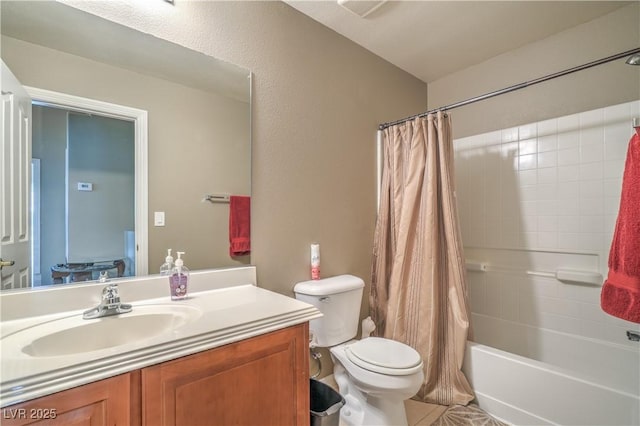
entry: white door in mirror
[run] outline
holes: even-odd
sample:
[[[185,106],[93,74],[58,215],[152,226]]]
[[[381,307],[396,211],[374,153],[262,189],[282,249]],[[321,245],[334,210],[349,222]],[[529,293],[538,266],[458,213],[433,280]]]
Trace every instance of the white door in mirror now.
[[[0,258],[4,260],[0,273],[2,289],[31,287],[31,273],[29,252],[30,248],[30,222],[29,218],[30,206],[31,131],[31,98],[3,61],[2,63],[2,146],[0,150],[0,191],[3,195],[0,201],[0,227],[1,231]]]

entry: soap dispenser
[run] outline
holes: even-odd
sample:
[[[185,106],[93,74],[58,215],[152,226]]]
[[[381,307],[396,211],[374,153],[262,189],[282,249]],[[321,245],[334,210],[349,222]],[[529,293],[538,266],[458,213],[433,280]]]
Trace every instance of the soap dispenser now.
[[[172,249],[168,249],[168,252],[164,263],[161,265],[160,270],[160,275],[167,276],[171,274],[172,270],[174,267],[174,259],[171,255],[171,253]]]
[[[174,265],[175,265],[171,271],[171,275],[169,276],[171,297],[172,300],[178,300],[185,299],[187,295],[189,276],[189,272],[188,268],[184,266],[184,262],[180,255],[186,254],[183,252],[177,252],[177,258]]]

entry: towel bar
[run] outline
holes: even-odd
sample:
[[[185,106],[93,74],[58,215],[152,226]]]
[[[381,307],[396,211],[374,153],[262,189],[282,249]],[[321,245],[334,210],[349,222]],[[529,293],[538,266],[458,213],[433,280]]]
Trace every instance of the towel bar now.
[[[603,281],[603,275],[597,272],[573,270],[559,269],[554,272],[536,271],[526,271],[527,275],[539,276],[551,278],[554,278],[564,283],[575,284],[602,285]]]
[[[214,203],[229,203],[230,201],[230,195],[228,194],[207,194],[201,201],[203,202],[208,201]]]
[[[564,282],[584,284],[597,285],[599,286],[603,284],[603,275],[597,272],[586,271],[564,270],[556,270],[556,278],[560,281]]]
[[[536,276],[548,278],[553,278],[564,283],[571,284],[578,284],[595,285],[599,286],[603,284],[603,276],[599,272],[564,269],[558,269],[554,271],[542,271],[528,270],[524,271],[526,275]],[[522,269],[510,268],[489,267],[488,263],[472,260],[467,260],[465,266],[467,271],[482,272],[492,271],[497,272],[521,273]]]
[[[467,271],[471,271],[484,272],[487,270],[487,265],[486,263],[470,260],[465,262],[465,264]]]

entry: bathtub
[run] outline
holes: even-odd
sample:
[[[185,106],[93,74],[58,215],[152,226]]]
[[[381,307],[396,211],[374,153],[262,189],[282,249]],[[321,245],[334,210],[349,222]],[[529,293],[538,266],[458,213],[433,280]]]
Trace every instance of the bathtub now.
[[[640,347],[625,346],[505,321],[473,316],[478,329],[476,334],[482,337],[485,326],[492,328],[494,336],[504,335],[518,336],[515,345],[519,345],[516,349],[507,351],[468,341],[463,370],[474,388],[479,406],[495,417],[514,425],[640,425]]]

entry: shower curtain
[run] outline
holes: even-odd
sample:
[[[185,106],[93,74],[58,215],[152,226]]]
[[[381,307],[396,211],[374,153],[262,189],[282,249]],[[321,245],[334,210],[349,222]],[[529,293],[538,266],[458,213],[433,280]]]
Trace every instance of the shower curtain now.
[[[383,166],[380,205],[375,232],[372,279],[370,298],[371,315],[377,326],[377,335],[403,342],[414,348],[421,354],[424,364],[425,379],[415,399],[445,405],[466,404],[474,398],[473,392],[461,369],[469,330],[469,308],[462,247],[454,193],[453,152],[450,117],[442,112],[386,128],[383,135]]]

